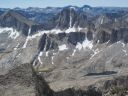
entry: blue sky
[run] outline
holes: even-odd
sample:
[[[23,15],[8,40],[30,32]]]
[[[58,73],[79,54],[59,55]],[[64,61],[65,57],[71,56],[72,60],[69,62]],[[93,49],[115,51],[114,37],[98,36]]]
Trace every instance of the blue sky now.
[[[70,5],[74,5],[81,6],[85,5],[96,6],[113,6],[118,7],[116,6],[123,7],[128,7],[128,0],[0,0],[0,7],[5,8],[9,8],[20,7],[24,8],[29,7],[39,7],[43,8],[49,6],[56,7],[54,6],[59,7]]]

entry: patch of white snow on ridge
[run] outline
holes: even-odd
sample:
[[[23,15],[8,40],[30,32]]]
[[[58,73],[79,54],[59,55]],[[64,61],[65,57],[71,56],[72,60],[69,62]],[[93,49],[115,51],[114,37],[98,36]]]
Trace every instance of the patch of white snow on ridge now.
[[[31,31],[31,28],[29,28],[28,36],[27,37],[25,42],[23,46],[23,48],[26,48],[27,46],[27,44],[31,37],[30,35]]]
[[[19,32],[15,31],[17,30],[11,30],[13,31],[9,31],[9,37],[13,39],[15,39],[19,36]]]
[[[18,33],[15,29],[6,27],[7,28],[0,28],[0,33],[6,33],[7,32],[8,33],[10,38],[15,39],[19,36],[19,31]]]
[[[81,50],[82,49],[86,49],[87,48],[92,49],[93,45],[92,41],[90,41],[86,38],[82,43],[77,43],[76,48],[77,49]]]
[[[53,53],[53,56],[51,57],[52,65],[54,65],[54,58],[57,53]]]
[[[54,56],[52,56],[51,60],[52,58],[52,66],[54,64],[53,59],[54,61]]]
[[[76,7],[74,6],[70,6],[70,9],[76,10]]]
[[[49,51],[46,52],[46,57],[48,57],[49,53]]]
[[[9,27],[3,28],[0,27],[0,33],[4,33],[12,30],[12,28],[7,28]]]
[[[69,28],[73,27],[72,26],[72,18],[71,13],[72,7],[70,7],[70,17]]]
[[[127,57],[128,53],[127,55],[127,50],[123,49],[122,50],[125,54]]]
[[[121,43],[123,47],[125,47],[125,43],[123,42]]]
[[[104,20],[104,16],[103,16],[100,22],[100,24],[103,24]]]
[[[68,49],[66,45],[64,43],[63,45],[59,46],[59,51],[67,50]]]
[[[118,41],[118,42],[115,43],[117,44],[121,44],[123,48],[124,47],[125,47],[126,44],[122,41]]]
[[[81,50],[83,48],[82,44],[78,42],[76,46],[76,50],[77,49]]]
[[[92,49],[93,45],[92,41],[90,41],[86,38],[82,44],[83,46],[83,48],[87,48]]]
[[[35,66],[36,65],[36,61],[35,59],[32,65]]]
[[[40,52],[39,54],[40,58],[43,54],[43,52]]]
[[[19,42],[14,49],[15,50],[17,50],[20,44]]]
[[[96,50],[93,50],[94,54],[89,58],[91,59],[101,51],[97,48]]]
[[[35,34],[28,38],[33,39],[37,37],[41,36],[45,33],[46,34],[56,34],[64,32],[67,33],[74,32],[78,32],[82,30],[83,29],[86,31],[87,31],[87,28],[82,28],[78,27],[77,28],[74,27],[70,28],[69,28],[65,30],[57,29],[57,28],[50,30],[44,30],[40,31],[42,30],[38,31],[39,32]]]
[[[76,52],[76,48],[75,50],[73,50],[72,56],[74,56]]]
[[[38,59],[41,65],[42,64],[44,63],[42,62],[40,57],[43,55],[43,52],[40,52],[38,56]]]

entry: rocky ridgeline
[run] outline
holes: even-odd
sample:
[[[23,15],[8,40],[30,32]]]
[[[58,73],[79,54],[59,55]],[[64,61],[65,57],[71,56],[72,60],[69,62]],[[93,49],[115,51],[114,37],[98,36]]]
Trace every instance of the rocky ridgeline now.
[[[128,89],[128,77],[127,79],[128,73],[128,41],[127,37],[128,33],[128,13],[127,8],[95,8],[88,6],[84,6],[80,8],[75,6],[68,6],[63,8],[51,8],[41,9],[37,11],[33,11],[33,8],[23,9],[16,8],[12,10],[6,9],[4,12],[0,10],[0,60],[0,95],[5,96],[45,96],[126,96]],[[49,9],[53,11],[48,12]]]

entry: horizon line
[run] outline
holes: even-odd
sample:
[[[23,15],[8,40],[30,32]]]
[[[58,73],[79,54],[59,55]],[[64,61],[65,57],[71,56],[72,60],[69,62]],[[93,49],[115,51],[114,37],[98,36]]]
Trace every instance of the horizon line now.
[[[70,6],[78,7],[78,8],[82,7],[86,5],[87,6],[89,6],[93,8],[94,8],[98,7],[96,8],[100,7],[113,8],[128,8],[128,6],[95,6],[87,5],[86,4],[82,6],[73,5],[59,6],[48,6],[44,7],[32,6],[24,7],[18,6],[20,7],[16,6],[11,8],[12,7],[0,7],[0,8],[7,9],[13,9],[18,8],[22,9],[33,8],[46,8],[50,7],[57,8],[62,8]]]

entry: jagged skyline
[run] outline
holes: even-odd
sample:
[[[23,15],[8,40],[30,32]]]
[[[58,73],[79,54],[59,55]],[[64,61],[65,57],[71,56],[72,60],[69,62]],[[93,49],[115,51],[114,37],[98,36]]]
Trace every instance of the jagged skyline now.
[[[106,0],[108,1],[104,0],[62,0],[64,1],[60,0],[52,0],[54,1],[48,0],[1,0],[0,3],[0,7],[3,8],[12,8],[19,7],[23,8],[32,7],[39,7],[44,8],[49,6],[54,7],[61,7],[71,5],[78,6],[89,5],[94,7],[98,6],[102,6],[115,7],[128,7],[128,1],[126,0]]]

